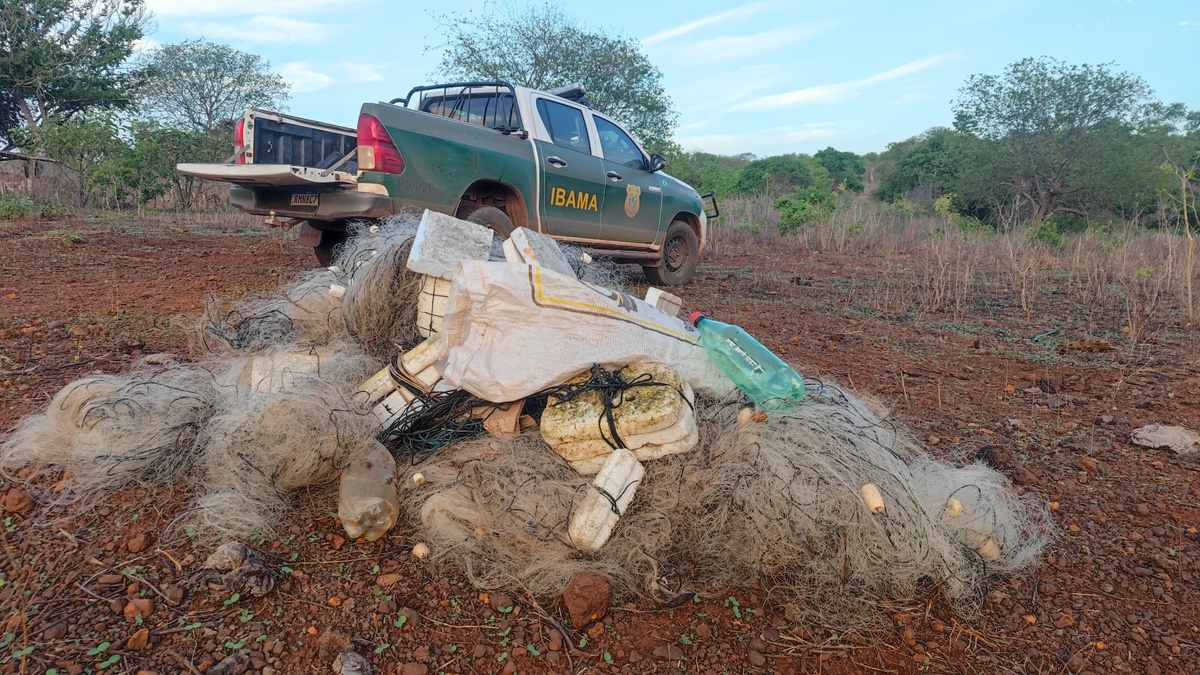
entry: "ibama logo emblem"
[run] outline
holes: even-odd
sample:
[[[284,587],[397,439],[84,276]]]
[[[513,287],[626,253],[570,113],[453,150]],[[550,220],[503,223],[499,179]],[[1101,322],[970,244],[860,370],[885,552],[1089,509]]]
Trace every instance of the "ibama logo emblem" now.
[[[639,211],[640,207],[640,199],[641,187],[631,184],[627,186],[627,192],[624,204],[624,210],[627,216],[631,218],[635,217]]]

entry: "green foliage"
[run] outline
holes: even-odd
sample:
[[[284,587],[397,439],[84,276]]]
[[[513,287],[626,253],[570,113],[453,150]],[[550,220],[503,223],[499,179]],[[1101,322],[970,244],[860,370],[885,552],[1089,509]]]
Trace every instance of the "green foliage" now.
[[[837,205],[837,200],[835,194],[823,188],[806,187],[795,190],[792,194],[781,197],[775,201],[774,206],[780,213],[779,230],[781,234],[787,235],[797,232],[809,223],[823,218],[833,212]]]
[[[129,104],[132,75],[123,65],[132,52],[134,43],[142,37],[147,20],[142,0],[5,0],[0,6],[0,123],[0,145],[12,147],[16,139],[8,132],[21,127],[28,133],[24,138],[32,143],[24,149],[35,152],[41,148],[41,132],[44,125],[70,119],[82,112],[122,108]]]
[[[139,61],[143,82],[138,92],[143,114],[168,126],[208,135],[224,132],[248,107],[262,107],[278,110],[288,100],[290,87],[282,77],[271,72],[269,62],[261,56],[240,51],[226,45],[212,43],[201,39],[161,46]]]
[[[0,219],[17,220],[30,217],[38,213],[39,209],[37,203],[25,193],[20,191],[8,191],[0,194]]]
[[[1027,219],[1038,228],[1051,213],[1085,214],[1108,208],[1135,210],[1149,207],[1146,198],[1156,190],[1144,160],[1138,157],[1141,150],[1154,146],[1139,135],[1167,136],[1184,121],[1186,111],[1181,105],[1165,106],[1158,102],[1146,82],[1132,74],[1112,71],[1111,64],[1075,65],[1044,57],[1024,59],[1009,65],[1002,76],[979,74],[970,77],[953,106],[956,131],[982,140],[972,158],[973,174],[963,172],[955,177],[956,189],[973,213],[981,214],[1008,228]]]
[[[829,172],[817,163],[813,158],[806,155],[789,154],[765,158],[750,162],[741,170],[733,187],[733,194],[745,196],[768,195],[785,195],[799,188],[820,187],[827,190],[830,183]]]
[[[733,194],[740,170],[755,159],[754,155],[748,153],[734,156],[727,156],[701,152],[686,153],[676,150],[666,155],[667,171],[672,175],[689,184],[702,193],[714,190],[719,197]]]
[[[435,77],[451,81],[504,80],[514,84],[544,90],[581,82],[587,91],[587,98],[595,109],[617,120],[642,141],[650,153],[667,149],[678,117],[662,83],[662,73],[649,61],[636,38],[612,35],[604,30],[583,26],[560,5],[547,2],[539,5],[510,5],[502,11],[489,11],[486,17],[469,13],[438,16],[446,43]]]
[[[102,189],[107,183],[108,165],[124,151],[126,146],[118,136],[115,125],[110,118],[103,116],[78,116],[67,120],[46,125],[40,132],[40,143],[47,156],[57,160],[69,171],[76,183],[78,205],[86,205],[99,199]]]
[[[862,180],[865,173],[865,164],[862,157],[852,152],[839,151],[830,146],[814,154],[814,160],[829,173],[832,180],[831,188],[859,192],[865,190]]]

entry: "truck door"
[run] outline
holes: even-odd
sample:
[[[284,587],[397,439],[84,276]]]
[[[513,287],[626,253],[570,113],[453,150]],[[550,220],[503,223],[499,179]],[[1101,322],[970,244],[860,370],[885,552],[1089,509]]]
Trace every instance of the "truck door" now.
[[[544,233],[572,239],[596,240],[600,236],[604,172],[601,159],[593,155],[584,113],[581,109],[540,97],[536,102],[542,128],[535,136],[539,166],[542,176],[540,206]]]
[[[601,238],[607,241],[646,244],[653,244],[657,237],[661,220],[663,180],[660,176],[648,171],[649,161],[631,137],[618,126],[598,115],[593,115],[600,141],[603,157],[602,163],[605,174],[605,192],[601,217]]]

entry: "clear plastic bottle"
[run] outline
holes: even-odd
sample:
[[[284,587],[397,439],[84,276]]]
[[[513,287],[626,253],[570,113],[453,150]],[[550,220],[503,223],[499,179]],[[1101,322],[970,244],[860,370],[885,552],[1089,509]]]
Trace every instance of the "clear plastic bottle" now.
[[[739,327],[709,319],[697,312],[692,314],[691,320],[699,332],[708,357],[749,397],[762,409],[777,410],[796,406],[805,396],[805,385],[801,376],[769,350]]]

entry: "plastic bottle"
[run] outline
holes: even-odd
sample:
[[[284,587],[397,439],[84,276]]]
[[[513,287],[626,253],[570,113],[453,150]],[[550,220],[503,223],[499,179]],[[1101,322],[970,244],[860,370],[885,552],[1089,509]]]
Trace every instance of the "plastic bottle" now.
[[[708,357],[721,370],[748,396],[761,408],[777,410],[795,406],[805,397],[805,385],[801,376],[769,350],[739,327],[709,319],[697,312],[692,314],[691,320],[699,332]]]
[[[396,466],[394,458],[381,444],[373,442],[364,448],[360,456],[351,461],[341,475],[338,514],[345,530],[352,539],[362,537],[369,541],[376,541],[395,525],[399,513],[397,489],[394,482]]]

